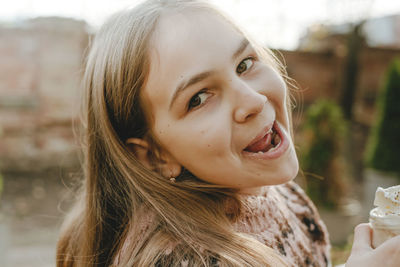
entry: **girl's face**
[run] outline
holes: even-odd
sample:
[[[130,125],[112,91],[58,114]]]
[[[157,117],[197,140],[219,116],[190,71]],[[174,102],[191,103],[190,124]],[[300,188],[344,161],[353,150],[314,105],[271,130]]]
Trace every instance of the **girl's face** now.
[[[141,96],[154,120],[153,129],[154,134],[169,157],[169,162],[175,162],[189,170],[200,179],[213,183],[249,191],[260,186],[284,183],[294,178],[298,170],[298,162],[292,141],[289,134],[289,124],[286,100],[287,89],[281,76],[268,64],[262,62],[248,41],[230,24],[218,16],[201,12],[185,12],[162,17],[152,40],[151,67],[147,83]]]

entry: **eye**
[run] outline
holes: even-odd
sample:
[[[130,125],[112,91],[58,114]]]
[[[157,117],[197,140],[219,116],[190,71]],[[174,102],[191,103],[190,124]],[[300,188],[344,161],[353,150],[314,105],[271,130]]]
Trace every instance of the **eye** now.
[[[236,69],[236,71],[238,74],[242,74],[243,73],[252,67],[254,63],[254,58],[253,58],[250,57],[245,59],[240,62]]]
[[[188,110],[190,110],[197,107],[202,105],[206,101],[210,94],[210,93],[207,92],[203,90],[201,90],[201,91],[194,95],[190,100],[188,106]]]

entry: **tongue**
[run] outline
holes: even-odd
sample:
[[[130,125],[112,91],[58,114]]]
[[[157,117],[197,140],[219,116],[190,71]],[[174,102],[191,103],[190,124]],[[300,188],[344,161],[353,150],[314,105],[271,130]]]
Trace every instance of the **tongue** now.
[[[247,149],[244,150],[255,153],[261,151],[265,152],[269,150],[272,146],[271,141],[271,134],[266,134],[262,139],[255,143],[245,148]]]

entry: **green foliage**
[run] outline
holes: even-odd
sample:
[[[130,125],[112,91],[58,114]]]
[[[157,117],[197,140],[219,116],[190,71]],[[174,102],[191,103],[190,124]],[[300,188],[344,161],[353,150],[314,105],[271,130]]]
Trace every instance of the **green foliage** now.
[[[1,173],[0,176],[0,198],[3,190],[3,181]]]
[[[367,166],[379,170],[395,173],[400,177],[400,62],[398,59],[393,61],[390,65],[386,75],[384,84],[380,91],[377,104],[376,117],[375,125],[372,127],[370,136],[368,141],[365,158]]]
[[[3,189],[3,178],[0,172],[0,199],[1,201],[1,196]],[[0,126],[0,138],[2,135],[2,129]],[[1,168],[1,164],[0,166]]]
[[[342,154],[347,128],[342,112],[339,106],[333,102],[328,100],[320,100],[308,108],[305,117],[305,121],[303,127],[302,135],[303,139],[300,148],[300,160],[301,166],[305,174],[307,185],[307,192],[314,202],[327,208],[333,208],[337,207],[345,193],[347,187],[344,164]]]

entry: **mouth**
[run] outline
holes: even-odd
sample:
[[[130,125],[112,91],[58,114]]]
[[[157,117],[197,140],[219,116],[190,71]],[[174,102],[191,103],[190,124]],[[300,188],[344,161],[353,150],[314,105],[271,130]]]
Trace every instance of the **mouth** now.
[[[271,159],[276,158],[282,155],[287,149],[289,145],[288,138],[279,124],[275,120],[272,125],[265,128],[263,132],[259,135],[243,150],[243,154],[247,156],[260,157],[264,159]]]

